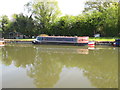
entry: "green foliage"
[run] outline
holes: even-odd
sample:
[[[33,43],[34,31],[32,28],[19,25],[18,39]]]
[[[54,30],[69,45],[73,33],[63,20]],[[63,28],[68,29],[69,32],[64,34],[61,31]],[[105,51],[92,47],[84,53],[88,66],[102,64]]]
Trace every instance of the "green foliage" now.
[[[107,8],[113,6],[111,5],[116,5],[116,4],[118,0],[97,0],[91,1],[93,0],[88,0],[87,2],[86,0],[84,11],[82,12],[88,12],[97,11],[102,12],[106,11]]]
[[[75,16],[67,15],[59,17],[61,13],[58,7],[58,3],[54,0],[50,1],[50,0],[41,1],[40,3],[40,0],[35,0],[34,2],[30,2],[25,5],[27,10],[28,10],[29,15],[28,16],[23,14],[14,14],[13,16],[13,20],[10,20],[6,17],[8,16],[2,16],[1,20],[0,21],[1,25],[0,26],[3,33],[15,32],[19,32],[22,34],[29,36],[35,35],[36,36],[42,34],[52,35],[71,36],[88,36],[93,37],[95,33],[96,34],[100,32],[101,36],[108,37],[120,37],[119,25],[120,19],[117,18],[120,18],[119,10],[120,6],[116,1],[112,0],[105,1],[101,0],[95,0],[95,2],[90,1],[90,0],[85,3],[85,7],[86,6],[82,14]]]
[[[31,6],[32,8],[33,9],[27,9],[32,12],[34,15],[33,17],[35,18],[37,25],[37,29],[39,34],[44,33],[50,33],[50,27],[51,23],[55,22],[57,16],[58,17],[60,14],[60,10],[59,10],[57,1],[53,0],[53,1],[48,0],[42,1],[37,0],[35,1],[31,4],[30,3],[28,4],[27,5],[28,8]]]
[[[8,18],[6,15],[4,15],[0,17],[0,31],[2,31],[2,34],[5,35],[5,34],[8,30],[9,19]]]
[[[19,15],[14,15],[14,21],[12,22],[12,26],[14,26],[13,29],[14,32],[19,32],[23,34],[24,35],[30,36],[29,35],[31,36],[35,34],[35,31],[34,26],[35,28],[34,23],[34,19],[33,21],[32,17],[29,17],[22,14],[17,14]],[[11,28],[12,28],[12,27],[11,26]]]
[[[115,3],[110,4],[110,7],[102,7],[106,9],[101,12],[97,10],[93,10],[92,13],[87,12],[77,16],[70,16],[68,15],[60,17],[59,21],[58,22],[53,24],[51,28],[51,32],[52,34],[50,35],[59,35],[76,36],[92,36],[97,33],[100,33],[102,37],[103,36],[112,37],[120,36],[116,33],[118,33],[118,4],[114,2]]]
[[[118,22],[118,5],[117,0],[110,0],[104,1],[102,0],[98,1],[100,0],[95,0],[95,2],[93,2],[90,0],[85,3],[86,7],[85,8],[84,13],[90,13],[94,16],[91,16],[92,19],[95,15],[96,22],[95,20],[92,24],[96,25],[95,26],[95,33],[101,33],[102,36],[108,36],[106,37],[112,36],[110,37],[119,36],[118,31],[119,33],[118,29],[118,25],[119,27]]]

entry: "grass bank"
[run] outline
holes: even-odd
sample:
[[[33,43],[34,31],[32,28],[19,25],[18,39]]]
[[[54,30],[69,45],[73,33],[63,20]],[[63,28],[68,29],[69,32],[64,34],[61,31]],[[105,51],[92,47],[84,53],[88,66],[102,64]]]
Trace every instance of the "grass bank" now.
[[[114,41],[116,40],[112,38],[106,39],[108,38],[89,38],[89,41]]]
[[[5,39],[5,41],[33,41],[35,39]]]
[[[92,41],[115,41],[115,39],[120,39],[120,37],[113,37],[115,38],[111,37],[100,37],[96,38],[94,37],[90,37],[89,40]]]
[[[116,38],[110,37],[101,37],[97,38],[91,37],[90,36],[89,41],[115,41],[115,39],[120,39],[120,37],[114,37]],[[34,39],[5,39],[5,41],[32,41],[36,39]]]

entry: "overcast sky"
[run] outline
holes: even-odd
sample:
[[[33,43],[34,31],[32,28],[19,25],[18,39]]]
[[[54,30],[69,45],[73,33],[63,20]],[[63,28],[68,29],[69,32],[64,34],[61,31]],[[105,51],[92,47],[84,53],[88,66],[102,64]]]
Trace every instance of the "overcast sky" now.
[[[0,16],[5,15],[9,16],[9,19],[14,13],[18,14],[23,12],[24,14],[24,5],[28,2],[32,0],[0,0]],[[77,15],[81,13],[81,12],[84,8],[84,6],[85,0],[56,0],[58,1],[58,5],[59,5],[61,12],[62,10],[63,15],[68,14],[73,15]]]

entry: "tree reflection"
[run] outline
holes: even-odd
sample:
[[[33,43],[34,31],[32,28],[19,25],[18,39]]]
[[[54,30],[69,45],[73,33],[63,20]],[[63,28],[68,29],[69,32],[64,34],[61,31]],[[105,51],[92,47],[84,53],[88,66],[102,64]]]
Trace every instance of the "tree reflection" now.
[[[8,54],[9,51],[5,49],[7,48],[2,48],[2,59],[1,59],[3,64],[5,64],[7,66],[11,65],[12,61],[11,55],[10,57]]]
[[[57,57],[54,57],[52,54],[48,53],[39,53],[39,54],[33,65],[28,72],[28,75],[32,78],[34,78],[34,80],[36,87],[41,88],[48,88],[53,87],[56,82],[57,84],[57,82],[59,79],[59,75],[62,69],[62,65],[63,66],[57,59]]]
[[[117,50],[114,50],[111,46],[111,49],[102,49],[93,51],[91,50],[90,49],[89,54],[79,53],[75,51],[81,51],[80,48],[70,49],[74,47],[72,47],[68,49],[64,48],[59,48],[55,49],[55,47],[48,46],[44,47],[40,46],[36,46],[26,47],[17,47],[13,46],[15,47],[5,47],[3,51],[3,63],[6,65],[10,65],[12,61],[13,63],[14,61],[15,66],[20,67],[26,67],[27,64],[28,65],[27,70],[28,77],[29,76],[34,79],[34,84],[35,84],[37,88],[47,88],[54,87],[54,86],[60,78],[60,76],[59,76],[64,66],[69,67],[77,67],[81,69],[83,69],[84,76],[86,76],[91,82],[92,86],[99,88],[115,88],[119,86],[117,84],[118,80],[118,65]],[[82,53],[84,50],[85,52],[89,50],[82,49]],[[51,47],[49,49],[45,47]]]
[[[1,65],[2,57],[2,47],[0,47],[0,63]]]
[[[13,62],[16,67],[21,67],[19,66],[23,67],[26,67],[26,65],[29,65],[33,63],[34,62],[35,52],[33,48],[29,47],[24,47],[24,45],[22,46],[23,45],[19,46],[16,45],[12,46],[7,46],[3,48],[2,54],[3,60],[2,58],[2,63],[6,65],[11,65]]]
[[[118,76],[117,78],[118,72],[117,67],[118,62],[117,55],[116,56],[117,51],[112,49],[111,50],[107,49],[109,50],[90,51],[91,52],[87,55],[76,54],[70,53],[54,53],[47,50],[43,52],[44,51],[38,50],[39,54],[37,54],[39,58],[40,59],[36,59],[37,63],[36,62],[32,68],[31,66],[31,71],[29,71],[29,75],[32,75],[32,79],[33,77],[36,83],[37,83],[37,87],[50,87],[49,85],[53,86],[57,80],[53,79],[51,75],[53,75],[55,79],[55,77],[59,77],[59,72],[60,73],[63,66],[70,67],[79,67],[79,68],[84,70],[84,75],[88,77],[88,78],[92,83],[92,85],[98,88],[115,88],[119,86],[117,84],[118,80]],[[55,74],[51,71],[57,71],[54,73],[57,73],[58,71],[58,74]],[[55,80],[54,84],[53,81],[53,80]],[[39,82],[38,84],[38,80],[40,80]],[[58,68],[56,67],[61,66]],[[59,78],[57,78],[58,79],[59,81]],[[49,84],[48,86],[48,82]],[[51,81],[53,82],[50,82]]]
[[[97,88],[117,88],[118,86],[118,58],[117,54],[116,56],[117,52],[118,51],[114,52],[111,50],[101,50],[99,54],[97,51],[97,56],[96,54],[92,60],[94,62],[89,62],[89,66],[86,66],[85,70],[87,71],[83,74],[88,77],[88,78],[92,83],[93,86],[97,86]]]

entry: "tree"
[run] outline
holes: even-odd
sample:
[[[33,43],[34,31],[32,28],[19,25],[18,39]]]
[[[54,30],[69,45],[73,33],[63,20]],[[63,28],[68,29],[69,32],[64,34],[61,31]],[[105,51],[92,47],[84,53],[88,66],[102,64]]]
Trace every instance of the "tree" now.
[[[118,5],[117,0],[110,0],[104,1],[102,0],[98,1],[100,0],[95,0],[95,2],[93,2],[90,0],[85,3],[86,6],[84,11],[85,13],[83,14],[90,14],[91,16],[90,15],[91,20],[91,24],[92,24],[95,30],[93,31],[96,33],[100,33],[103,35],[101,36],[106,36],[110,37],[113,36],[111,37],[116,36],[118,36],[117,32],[118,34]]]
[[[106,34],[109,36],[118,36],[118,29],[119,31],[118,24],[118,19],[119,21],[118,16],[118,5],[110,7],[109,7],[107,11],[106,24],[108,28],[106,28],[106,32],[107,30]]]
[[[117,2],[117,0],[95,0],[94,2],[91,0],[87,1],[86,0],[84,11],[82,12],[87,12],[97,10],[95,11],[103,12],[104,11],[109,7],[116,4]]]
[[[55,20],[60,14],[60,10],[59,10],[57,1],[53,0],[54,1],[47,0],[41,1],[35,0],[37,1],[34,1],[31,5],[30,2],[27,4],[28,10],[31,11],[36,21],[37,21],[39,25],[38,29],[40,34],[41,33],[46,33],[46,35],[49,31],[47,30],[50,30],[49,27],[51,23],[55,22]],[[31,7],[32,5],[32,9],[29,9],[29,7]]]
[[[2,32],[3,37],[4,37],[8,29],[9,20],[7,16],[5,15],[4,15],[0,17],[0,28]]]
[[[24,35],[30,36],[30,37],[35,34],[35,30],[34,21],[32,18],[33,17],[29,17],[22,14],[17,14],[19,15],[16,14],[12,17],[14,17],[13,26],[13,28],[15,32],[19,32],[23,34]]]

